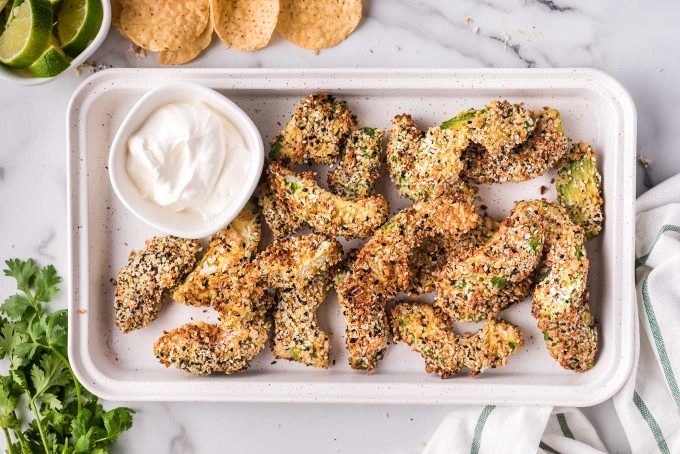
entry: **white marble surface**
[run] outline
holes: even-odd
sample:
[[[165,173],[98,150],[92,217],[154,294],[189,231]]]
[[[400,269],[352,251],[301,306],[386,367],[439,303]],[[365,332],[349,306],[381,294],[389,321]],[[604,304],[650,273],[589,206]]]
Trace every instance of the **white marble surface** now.
[[[676,106],[680,100],[680,42],[677,35],[680,3],[670,0],[645,1],[507,0],[459,0],[455,2],[365,0],[365,17],[358,30],[341,46],[316,54],[296,48],[277,36],[267,49],[251,54],[224,49],[217,41],[192,67],[512,67],[587,66],[605,70],[621,81],[633,94],[639,115],[639,152],[652,160],[647,183],[654,184],[680,171],[680,130],[677,126]],[[393,406],[246,404],[134,403],[137,413],[134,428],[121,439],[116,452],[137,453],[287,452],[404,453],[420,452],[449,407]],[[66,264],[65,111],[72,92],[85,77],[72,74],[44,87],[26,88],[0,83],[0,233],[0,258],[32,256],[55,265],[63,274]],[[117,66],[158,66],[154,55],[140,61],[128,50],[128,43],[113,31],[92,61]],[[609,403],[586,410],[611,452],[628,452],[628,446]],[[1,279],[0,295],[8,295],[10,281]],[[643,175],[638,173],[638,193],[644,192]]]

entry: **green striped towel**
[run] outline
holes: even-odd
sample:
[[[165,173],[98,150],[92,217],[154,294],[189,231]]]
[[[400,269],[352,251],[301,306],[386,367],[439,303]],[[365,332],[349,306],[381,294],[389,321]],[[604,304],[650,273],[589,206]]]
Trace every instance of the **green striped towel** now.
[[[636,335],[637,345],[635,363],[632,374],[619,392],[612,398],[616,411],[633,453],[680,453],[680,174],[642,195],[636,203],[636,273],[639,325]],[[484,407],[462,407],[446,417],[425,449],[425,454],[481,453],[549,453],[574,454],[607,452],[594,428],[579,410],[566,408],[546,408],[498,407],[489,405]]]

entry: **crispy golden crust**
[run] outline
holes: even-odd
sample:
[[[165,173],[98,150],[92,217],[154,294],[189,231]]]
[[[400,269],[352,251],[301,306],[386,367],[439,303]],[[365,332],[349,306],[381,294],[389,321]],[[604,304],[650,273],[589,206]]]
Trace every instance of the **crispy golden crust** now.
[[[258,202],[263,214],[265,221],[271,230],[275,239],[280,239],[292,234],[301,228],[304,223],[303,219],[291,213],[285,201],[277,199],[270,190],[266,182],[259,188]]]
[[[443,379],[457,373],[463,368],[470,368],[470,375],[474,376],[488,368],[493,368],[506,365],[509,356],[524,344],[522,332],[515,326],[502,320],[490,319],[476,334],[466,333],[462,335],[455,333],[448,318],[436,308],[428,304],[401,302],[394,306],[391,313],[392,328],[395,341],[402,340],[425,358],[426,372],[439,374]]]
[[[530,284],[529,279],[540,262],[544,239],[543,220],[532,205],[522,202],[518,202],[509,217],[504,220],[499,229],[487,242],[464,261],[460,261],[453,257],[442,270],[436,283],[437,294],[434,304],[453,320],[460,321],[478,321],[492,318],[511,304],[521,301],[528,296]]]
[[[327,178],[328,185],[331,192],[343,197],[351,199],[373,196],[375,184],[380,176],[382,138],[384,134],[383,130],[371,128],[362,128],[352,131],[343,150],[340,162],[337,167],[330,171]]]
[[[487,216],[482,216],[480,224],[477,228],[457,237],[449,237],[437,235],[425,239],[419,246],[414,249],[410,264],[411,270],[411,278],[407,293],[415,296],[435,291],[435,284],[441,271],[450,260],[464,261],[477,249],[487,242],[500,226],[499,222]]]
[[[257,251],[261,236],[261,225],[257,208],[253,202],[247,204],[230,225],[215,234],[210,241],[208,249],[197,265],[180,286],[175,289],[173,296],[176,301],[182,304],[197,306],[209,306],[218,295],[220,283],[235,276],[234,269],[243,267],[251,261]]]
[[[272,349],[276,357],[293,360],[316,367],[328,367],[329,347],[328,336],[320,330],[316,322],[316,309],[324,301],[330,286],[335,267],[342,258],[342,247],[337,240],[318,234],[310,234],[300,237],[296,237],[274,243],[261,253],[257,260],[259,273],[266,286],[279,289],[275,315],[275,332]]]
[[[494,100],[482,109],[478,110],[473,109],[463,112],[442,124],[442,128],[454,130],[482,148],[491,156],[496,156],[502,153],[511,153],[515,147],[525,142],[534,130],[536,124],[531,112],[524,108],[522,104],[512,104],[506,100]]]
[[[338,101],[333,96],[323,93],[306,96],[296,104],[291,120],[286,124],[285,129],[272,140],[270,160],[293,164],[306,163],[311,161],[321,164],[332,164],[338,156],[341,146],[351,130],[356,127],[356,120],[348,108],[345,101]]]
[[[154,344],[154,353],[165,366],[172,365],[193,374],[207,374],[219,371],[228,374],[244,370],[266,343],[271,326],[267,313],[273,303],[272,298],[265,292],[266,288],[284,289],[293,288],[301,289],[313,279],[325,275],[328,280],[332,274],[331,268],[340,261],[342,252],[341,245],[335,240],[316,233],[301,237],[291,238],[273,243],[263,251],[245,269],[234,269],[235,278],[223,281],[214,308],[219,311],[220,325],[212,325],[204,323],[186,325],[166,333]]]
[[[287,168],[273,162],[268,169],[268,180],[271,190],[278,200],[287,205],[290,212],[303,219],[313,229],[318,232],[334,236],[342,236],[348,239],[367,237],[386,220],[389,213],[389,205],[383,196],[379,195],[351,200],[336,195],[322,188],[316,183],[313,172],[305,172],[298,174]]]
[[[582,228],[571,221],[565,209],[555,203],[544,200],[529,201],[541,214],[548,226],[546,233],[544,258],[538,273],[537,281],[533,293],[532,313],[537,320],[539,328],[543,331],[548,351],[565,368],[580,372],[590,369],[594,364],[597,351],[597,323],[589,310],[587,284],[587,277],[589,264],[584,246],[585,234]]]
[[[248,367],[253,358],[264,348],[271,329],[271,321],[266,316],[267,308],[271,306],[270,296],[264,295],[265,302],[253,306],[249,319],[245,322],[238,318],[225,319],[232,316],[223,315],[223,324],[210,324],[202,322],[188,324],[164,333],[156,342],[153,349],[155,355],[166,368],[171,365],[192,374],[203,375],[219,372],[230,374],[244,370]]]
[[[580,142],[572,147],[567,161],[559,170],[556,182],[559,203],[565,207],[572,221],[584,228],[588,240],[600,234],[604,221],[602,190],[602,180],[597,168],[597,156],[594,150],[584,142]]]
[[[176,286],[196,262],[196,255],[202,250],[197,240],[190,240],[169,236],[167,237],[153,237],[145,242],[145,248],[137,254],[132,253],[127,265],[119,271],[116,280],[116,298],[114,307],[116,324],[124,333],[147,326],[152,321],[157,317],[160,311],[165,291],[169,290]]]
[[[256,262],[260,279],[264,282],[266,287],[279,289],[294,287],[301,287],[308,284],[310,280],[324,273],[328,273],[342,259],[342,247],[338,241],[325,235],[313,233],[297,237],[293,237],[274,242],[258,255]]]
[[[462,173],[463,178],[478,184],[489,183],[501,183],[511,181],[525,181],[544,174],[548,169],[555,166],[568,151],[569,140],[563,131],[561,118],[558,111],[545,107],[542,111],[532,112],[536,125],[533,132],[526,141],[519,144],[511,151],[505,151],[494,155],[490,153],[482,146],[476,143],[471,143],[463,153],[462,158],[465,164]]]
[[[275,331],[272,343],[272,350],[276,358],[287,359],[300,362],[314,367],[329,368],[329,337],[318,327],[316,314],[318,307],[324,302],[332,281],[330,273],[322,273],[319,277],[312,279],[307,285],[300,287],[285,288],[278,292],[276,309],[274,313]]]
[[[371,371],[382,356],[387,343],[388,330],[385,309],[386,303],[400,291],[407,289],[411,276],[410,259],[413,250],[427,237],[438,233],[453,237],[462,234],[475,227],[479,221],[479,217],[473,205],[459,202],[449,196],[442,196],[418,203],[403,210],[381,227],[359,252],[348,274],[341,279],[338,289],[338,299],[343,309],[346,326],[346,340],[351,368]]]
[[[467,145],[468,141],[463,135],[457,135],[452,131],[442,129],[438,127],[430,128],[425,136],[415,124],[410,115],[402,114],[395,117],[391,123],[387,152],[387,161],[389,174],[402,195],[414,201],[426,199],[447,191],[449,187],[456,187],[459,183],[459,175],[463,167],[460,157],[462,151]]]

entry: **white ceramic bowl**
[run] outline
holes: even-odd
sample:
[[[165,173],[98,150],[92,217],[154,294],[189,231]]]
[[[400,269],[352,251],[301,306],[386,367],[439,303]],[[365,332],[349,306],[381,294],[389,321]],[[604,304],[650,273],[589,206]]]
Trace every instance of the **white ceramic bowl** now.
[[[261,136],[256,126],[247,114],[234,103],[216,91],[197,84],[185,83],[174,83],[149,91],[133,107],[121,125],[113,140],[109,155],[109,175],[112,186],[119,200],[138,218],[149,225],[168,234],[185,238],[200,238],[208,236],[225,227],[237,216],[255,191],[262,172],[264,161],[264,148]],[[239,194],[222,214],[206,221],[197,213],[181,212],[168,215],[168,210],[141,196],[125,170],[128,138],[139,129],[146,120],[156,109],[170,103],[185,101],[201,101],[223,115],[239,130],[252,154],[252,162],[246,179]]]
[[[108,34],[111,23],[111,5],[110,0],[101,0],[103,11],[103,17],[101,26],[97,34],[94,39],[82,53],[72,60],[70,66],[59,74],[53,77],[35,77],[28,74],[1,64],[0,65],[0,79],[6,80],[16,84],[29,86],[34,85],[41,85],[55,80],[61,77],[65,74],[73,70],[85,62],[98,49],[105,39]]]

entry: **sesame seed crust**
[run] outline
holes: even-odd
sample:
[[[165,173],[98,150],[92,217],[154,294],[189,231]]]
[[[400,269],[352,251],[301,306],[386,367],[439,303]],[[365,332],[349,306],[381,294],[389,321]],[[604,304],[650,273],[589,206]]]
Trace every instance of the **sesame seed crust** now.
[[[296,164],[307,163],[311,161],[321,164],[332,164],[338,156],[342,145],[352,129],[356,128],[356,120],[348,108],[345,101],[338,101],[331,95],[324,93],[319,93],[302,98],[295,106],[292,117],[281,132],[273,139],[271,146],[270,159],[288,164]]]
[[[199,323],[186,325],[165,333],[154,345],[154,353],[162,364],[179,368],[190,373],[202,375],[218,372],[229,374],[245,370],[253,359],[265,346],[271,329],[271,320],[267,315],[275,300],[264,290],[268,288],[283,289],[306,285],[310,280],[323,274],[331,276],[331,268],[341,260],[341,245],[335,240],[322,235],[311,234],[306,236],[290,238],[271,244],[243,269],[232,268],[236,275],[235,279],[223,280],[218,299],[213,306],[219,312],[220,324]]]
[[[479,217],[473,204],[459,202],[453,196],[441,196],[428,200],[419,202],[401,211],[380,228],[359,252],[349,271],[339,279],[338,300],[342,307],[346,325],[346,340],[351,368],[370,371],[382,357],[387,344],[388,329],[385,306],[398,292],[408,288],[411,273],[410,259],[413,249],[419,245],[424,238],[436,234],[455,236],[462,234],[477,226]]]
[[[446,191],[449,187],[459,185],[459,175],[463,167],[460,156],[468,141],[464,136],[456,134],[452,131],[438,127],[430,128],[425,135],[417,126],[410,115],[403,114],[393,117],[390,128],[390,136],[387,148],[387,159],[388,171],[392,180],[401,194],[414,201],[426,199]]]
[[[467,123],[468,130],[467,134],[471,142],[481,145],[492,156],[496,156],[502,153],[509,153],[517,146],[525,142],[535,129],[536,123],[530,112],[521,104],[513,104],[505,100],[494,100],[485,108],[479,111],[472,120]]]
[[[270,227],[275,239],[280,239],[292,234],[304,226],[304,219],[293,214],[288,207],[284,200],[279,200],[271,191],[266,181],[260,187],[258,197],[258,202],[266,223]]]
[[[511,213],[501,224],[499,228],[486,243],[462,262],[453,256],[440,273],[436,282],[436,294],[434,305],[442,310],[450,318],[457,321],[473,322],[493,318],[502,310],[510,305],[523,300],[529,295],[532,273],[540,262],[545,232],[542,218],[530,204],[518,202]]]
[[[285,288],[278,291],[276,308],[274,314],[275,330],[271,348],[276,358],[292,360],[314,367],[329,368],[329,337],[318,326],[316,313],[318,308],[324,301],[330,288],[332,279],[330,273],[321,273],[321,276],[314,278],[306,286]]]
[[[241,268],[248,264],[256,254],[261,238],[261,224],[257,207],[254,203],[249,202],[234,220],[225,228],[218,232],[211,238],[207,251],[181,285],[177,287],[173,293],[173,299],[182,304],[196,306],[210,306],[218,296],[221,280],[230,279],[234,276],[233,268]]]
[[[539,112],[532,112],[536,126],[532,133],[526,141],[518,144],[511,150],[493,154],[477,143],[471,142],[462,155],[464,166],[462,172],[462,177],[469,181],[480,184],[526,181],[541,175],[554,166],[568,153],[569,139],[563,132],[562,121],[558,111],[550,108],[545,108]]]
[[[509,357],[524,344],[523,335],[520,329],[506,321],[495,319],[488,320],[480,330],[475,333],[456,334],[448,318],[437,308],[425,303],[400,302],[395,305],[391,312],[392,331],[395,341],[403,341],[424,357],[426,372],[439,374],[443,378],[447,378],[458,373],[462,368],[468,368],[472,377],[487,369],[506,365]]]
[[[537,320],[539,328],[543,331],[545,342],[549,352],[564,368],[579,372],[586,371],[594,366],[596,358],[598,333],[596,320],[590,312],[589,305],[589,294],[587,290],[587,278],[589,265],[585,247],[585,233],[582,228],[571,221],[565,209],[556,203],[545,200],[530,201],[551,227],[546,233],[544,257],[537,274],[537,281],[533,291],[532,313]]]
[[[356,199],[373,195],[376,181],[380,178],[381,163],[383,130],[371,128],[363,128],[352,131],[343,149],[339,164],[329,172],[327,179],[329,189],[335,194],[350,199]]]
[[[413,296],[421,295],[435,291],[435,284],[441,271],[450,260],[464,261],[477,249],[489,240],[498,229],[501,223],[484,214],[478,227],[458,237],[451,238],[437,235],[424,239],[422,243],[414,249],[411,261],[411,279],[407,293]]]
[[[114,307],[115,322],[122,332],[126,333],[144,327],[157,318],[162,306],[162,301],[167,291],[178,285],[181,280],[192,268],[196,262],[196,257],[201,249],[199,241],[167,236],[165,237],[154,237],[146,241],[144,249],[137,253],[131,253],[128,264],[118,272],[116,279],[116,295]]]
[[[602,178],[597,169],[597,154],[586,142],[580,142],[572,147],[567,162],[559,169],[556,182],[559,203],[565,207],[572,221],[584,228],[587,239],[591,239],[598,235],[602,229],[604,222],[602,187]]]
[[[166,368],[171,365],[192,374],[203,375],[220,372],[230,374],[245,370],[250,364],[252,360],[265,346],[271,329],[271,321],[266,315],[267,309],[274,303],[266,293],[259,304],[254,304],[242,315],[233,310],[221,315],[221,324],[210,324],[203,322],[185,325],[164,333],[155,343],[153,349],[155,355]]]
[[[277,163],[271,163],[268,169],[268,181],[271,189],[276,198],[287,206],[290,212],[301,218],[317,232],[333,236],[342,236],[348,239],[367,237],[385,221],[389,214],[389,206],[383,195],[378,195],[351,200],[334,194],[320,187],[316,182],[312,172],[297,173]]]

